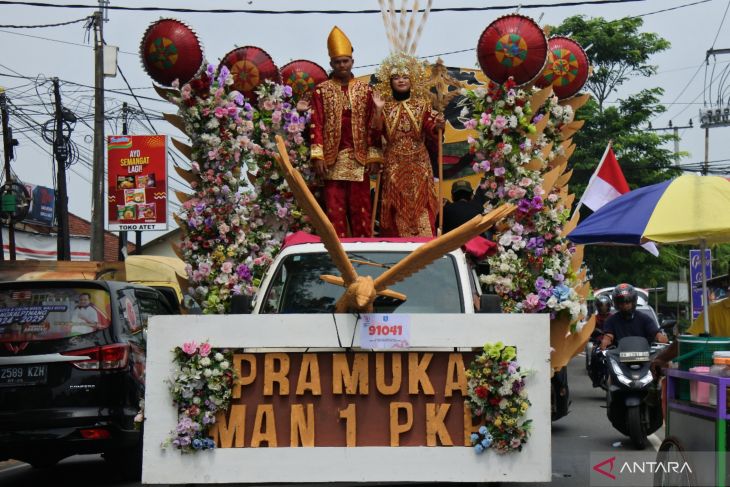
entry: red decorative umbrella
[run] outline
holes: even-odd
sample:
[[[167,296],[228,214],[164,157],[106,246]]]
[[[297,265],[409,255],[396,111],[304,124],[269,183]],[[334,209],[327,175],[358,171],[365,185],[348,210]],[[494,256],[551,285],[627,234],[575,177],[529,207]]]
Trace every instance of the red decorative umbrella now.
[[[144,69],[154,81],[165,86],[171,86],[176,79],[182,84],[187,82],[194,77],[204,63],[203,50],[197,36],[193,30],[181,21],[174,19],[161,19],[148,27],[143,36],[140,46],[140,55]]]
[[[237,90],[242,93],[250,100],[256,100],[255,89],[267,79],[277,83],[281,83],[281,77],[277,67],[267,52],[260,48],[253,46],[244,46],[233,50],[226,54],[222,60],[218,69],[225,65],[230,70],[234,78],[233,89]]]
[[[294,98],[298,100],[308,93],[311,93],[316,85],[328,79],[327,72],[321,66],[314,62],[307,60],[296,60],[288,63],[281,68],[281,74],[283,83],[291,87]]]
[[[485,75],[495,82],[500,84],[505,82],[511,76],[518,85],[527,84],[540,74],[545,64],[547,58],[548,44],[544,33],[537,23],[529,17],[516,14],[512,14],[498,18],[483,31],[477,46],[477,54],[479,63]]]
[[[552,86],[555,94],[561,99],[569,98],[578,93],[588,79],[590,63],[585,52],[577,42],[567,37],[557,36],[549,39],[548,46],[549,47],[547,64],[540,78],[536,84],[540,87]]]

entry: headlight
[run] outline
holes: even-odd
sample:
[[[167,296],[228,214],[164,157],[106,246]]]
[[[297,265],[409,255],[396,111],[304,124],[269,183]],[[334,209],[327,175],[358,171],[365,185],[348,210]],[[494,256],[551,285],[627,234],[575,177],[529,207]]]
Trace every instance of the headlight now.
[[[609,359],[610,364],[613,371],[619,381],[626,386],[631,386],[632,380],[625,375],[618,364],[613,360]]]

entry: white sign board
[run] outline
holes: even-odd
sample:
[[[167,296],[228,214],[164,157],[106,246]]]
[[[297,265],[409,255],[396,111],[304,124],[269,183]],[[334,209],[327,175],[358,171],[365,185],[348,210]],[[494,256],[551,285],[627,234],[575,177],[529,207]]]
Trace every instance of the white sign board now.
[[[685,303],[689,302],[689,297],[688,290],[689,286],[687,282],[677,281],[667,281],[667,302],[676,302]]]
[[[362,350],[358,327],[364,326],[363,320],[353,315],[291,315],[159,316],[151,317],[148,334],[144,436],[143,484],[270,483],[339,482],[548,482],[551,478],[550,364],[549,317],[545,314],[430,314],[412,315],[410,350],[445,351],[480,348],[484,343],[498,341],[516,346],[520,367],[533,371],[526,383],[531,405],[525,417],[533,422],[532,432],[522,451],[501,455],[489,450],[478,455],[472,447],[323,447],[221,448],[184,455],[172,448],[164,449],[160,446],[176,426],[178,412],[168,391],[168,380],[174,371],[172,350],[187,341],[208,342],[215,348],[235,348],[250,352],[271,351]]]

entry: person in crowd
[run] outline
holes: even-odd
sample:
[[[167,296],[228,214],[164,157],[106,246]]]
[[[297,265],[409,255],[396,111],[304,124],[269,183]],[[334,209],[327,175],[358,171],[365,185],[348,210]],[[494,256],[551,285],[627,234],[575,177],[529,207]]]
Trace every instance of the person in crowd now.
[[[380,210],[381,235],[392,237],[435,236],[438,203],[429,149],[434,152],[438,149],[438,135],[445,125],[443,116],[432,110],[426,84],[425,64],[415,57],[401,52],[390,54],[383,62],[377,72],[378,81],[374,100],[375,106],[374,131],[376,140],[384,140],[382,190]]]
[[[463,180],[458,180],[452,186],[451,191],[452,201],[444,205],[444,233],[448,232],[458,227],[476,216],[484,213],[485,195],[485,191],[480,183],[475,193],[469,181]]]
[[[639,295],[631,284],[623,283],[615,287],[612,294],[612,299],[616,312],[605,321],[603,329],[604,333],[600,347],[602,351],[613,344],[618,344],[621,339],[630,336],[639,336],[644,337],[650,342],[668,343],[668,339],[651,317],[636,310]]]
[[[596,320],[595,327],[597,331],[602,332],[605,322],[611,315],[612,302],[610,296],[603,294],[596,298],[596,304],[595,302],[596,312]]]
[[[352,72],[353,62],[353,48],[348,38],[338,27],[333,27],[327,42],[332,72],[330,78],[315,87],[311,100],[311,123],[310,127],[311,149],[311,159],[315,172],[324,179],[323,197],[326,214],[340,237],[348,236],[348,227],[351,235],[357,237],[371,237],[371,207],[368,171],[365,166],[372,165],[371,171],[378,171],[382,157],[378,148],[372,145],[370,132],[374,110],[372,90],[367,83],[354,79]]]

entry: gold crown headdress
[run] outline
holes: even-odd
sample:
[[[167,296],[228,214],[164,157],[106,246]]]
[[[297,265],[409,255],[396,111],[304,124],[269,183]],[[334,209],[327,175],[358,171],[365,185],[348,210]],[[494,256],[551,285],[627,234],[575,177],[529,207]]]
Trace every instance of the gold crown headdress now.
[[[415,53],[416,48],[432,6],[432,0],[429,0],[416,30],[416,19],[419,13],[419,4],[418,0],[413,1],[409,19],[407,19],[406,5],[407,0],[402,1],[399,15],[394,5],[394,0],[390,0],[386,10],[385,0],[379,0],[385,31],[391,47],[391,53],[381,64],[376,73],[377,81],[375,88],[381,96],[387,100],[392,100],[392,91],[390,83],[391,77],[396,74],[407,75],[411,82],[411,96],[415,98],[427,98],[429,89],[426,85],[426,63],[417,59]]]
[[[352,56],[353,48],[349,39],[342,30],[335,26],[331,31],[327,39],[328,53],[331,59],[336,57],[347,56]]]

